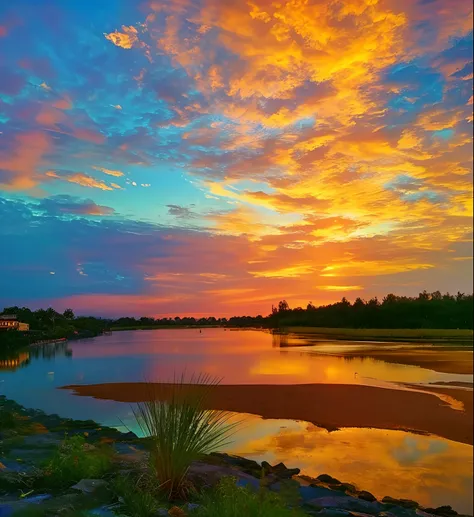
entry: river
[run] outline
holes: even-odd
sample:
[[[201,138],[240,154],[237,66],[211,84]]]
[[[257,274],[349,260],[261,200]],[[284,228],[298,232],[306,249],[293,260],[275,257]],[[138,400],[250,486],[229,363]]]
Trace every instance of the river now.
[[[459,373],[459,368],[433,367],[428,368],[404,359],[420,350],[419,344],[316,341],[300,336],[281,337],[255,330],[234,331],[217,329],[185,329],[115,332],[111,335],[30,349],[0,363],[0,392],[22,404],[66,417],[96,420],[102,424],[120,427],[124,424],[135,431],[130,403],[75,396],[71,390],[56,389],[64,386],[151,381],[172,381],[175,374],[204,372],[220,378],[225,385],[285,385],[308,384],[363,386],[403,390],[422,389],[429,385],[462,385],[465,390],[472,390],[473,374]],[[423,435],[401,430],[358,427],[344,427],[332,432],[307,421],[296,419],[262,418],[255,414],[246,414],[243,424],[228,451],[261,461],[265,459],[271,463],[282,461],[289,467],[300,467],[303,473],[314,476],[326,473],[370,491],[379,498],[388,495],[413,499],[426,506],[452,505],[458,512],[472,514],[473,449],[471,445],[431,434]],[[325,405],[326,400],[307,400],[307,404]],[[454,404],[448,411],[463,411]],[[442,348],[423,345],[423,350]]]

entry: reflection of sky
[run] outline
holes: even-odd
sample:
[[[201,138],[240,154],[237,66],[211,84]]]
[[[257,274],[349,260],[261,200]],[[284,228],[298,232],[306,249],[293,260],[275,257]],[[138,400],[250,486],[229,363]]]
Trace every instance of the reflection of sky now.
[[[150,380],[171,380],[175,372],[179,374],[184,370],[191,372],[204,372],[220,377],[223,384],[299,384],[308,383],[359,384],[379,386],[388,386],[392,383],[422,383],[456,381],[472,382],[472,376],[441,373],[419,367],[385,362],[371,357],[342,357],[350,345],[346,342],[341,345],[341,356],[336,355],[337,342],[322,343],[312,347],[281,348],[277,347],[271,334],[257,331],[232,332],[221,329],[206,329],[201,333],[194,329],[174,330],[117,332],[109,336],[69,343],[73,357],[68,357],[62,353],[50,357],[46,354],[37,358],[32,357],[29,365],[14,372],[1,372],[2,391],[25,404],[42,408],[45,396],[50,404],[61,399],[61,405],[67,405],[68,396],[54,388],[71,384],[90,384],[106,382],[128,382]],[[325,354],[318,354],[319,346]],[[25,386],[35,389],[24,390]],[[331,355],[326,354],[329,347]]]
[[[337,342],[329,342],[310,348],[281,349],[272,345],[272,335],[256,331],[230,332],[219,329],[205,329],[200,335],[197,330],[123,332],[88,340],[72,342],[65,348],[31,349],[29,365],[14,371],[0,371],[0,392],[28,407],[35,407],[66,417],[96,420],[102,424],[121,427],[122,423],[136,432],[131,405],[114,401],[72,396],[69,391],[56,388],[69,384],[170,379],[185,368],[188,372],[203,371],[223,377],[223,383],[263,383],[288,384],[312,382],[385,385],[389,382],[429,382],[453,380],[470,380],[473,376],[441,374],[418,367],[387,363],[369,357],[346,359],[324,353],[337,353]],[[280,462],[301,468],[304,473],[315,476],[325,472],[345,481],[355,483],[381,497],[387,495],[412,498],[432,507],[450,503],[459,511],[470,513],[469,507],[472,503],[472,447],[436,437],[420,436],[404,432],[370,429],[346,429],[330,433],[311,424],[288,420],[265,420],[249,414],[228,450],[261,461]],[[342,355],[351,345],[346,342],[340,345]],[[316,354],[319,346],[324,350],[323,355]]]
[[[247,422],[247,428],[237,442],[230,449],[234,452],[260,461],[264,459],[273,463],[283,461],[288,467],[300,467],[303,473],[312,476],[327,473],[343,481],[352,483],[362,489],[368,490],[379,498],[388,495],[413,499],[426,506],[452,505],[459,512],[472,513],[472,488],[473,466],[471,446],[433,437],[416,435],[400,431],[349,428],[331,433],[308,423],[277,420],[263,420],[251,416]],[[264,430],[264,436],[258,433],[261,426]]]
[[[336,355],[337,342],[323,342],[313,347],[281,348],[277,347],[271,334],[257,331],[232,332],[221,329],[206,329],[201,333],[194,329],[129,332],[117,332],[109,336],[69,343],[72,358],[63,353],[43,352],[36,359],[32,352],[29,365],[13,372],[3,371],[0,375],[2,392],[28,406],[43,407],[47,402],[49,411],[56,403],[60,406],[53,410],[60,413],[62,407],[73,413],[67,416],[76,416],[74,409],[68,408],[68,394],[53,388],[71,384],[90,384],[106,382],[138,382],[146,380],[172,380],[174,373],[180,374],[184,369],[188,372],[204,372],[220,377],[223,384],[301,384],[305,383],[360,384],[378,386],[389,386],[393,383],[424,383],[458,381],[472,382],[472,376],[441,373],[419,367],[386,362],[370,357],[342,357],[350,345],[346,342],[340,345],[341,355]],[[324,353],[318,355],[319,347]],[[331,355],[326,354],[329,348]]]

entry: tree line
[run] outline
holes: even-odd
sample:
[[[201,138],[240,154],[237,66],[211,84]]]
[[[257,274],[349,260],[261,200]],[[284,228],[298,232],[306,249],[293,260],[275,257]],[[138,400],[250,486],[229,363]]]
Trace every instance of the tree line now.
[[[380,301],[375,297],[367,301],[357,298],[353,304],[345,298],[336,303],[317,307],[310,303],[304,308],[299,307],[291,309],[285,300],[279,302],[278,306],[272,308],[272,313],[269,317],[273,327],[301,326],[335,328],[424,329],[473,329],[473,295],[458,292],[456,295],[444,294],[438,291],[430,293],[424,291],[415,297],[399,296],[390,293]]]
[[[316,307],[310,301],[305,308],[299,307],[291,308],[285,300],[280,301],[267,316],[234,316],[229,318],[203,317],[199,318],[189,317],[160,318],[144,317],[139,318],[129,317],[110,319],[88,316],[75,316],[73,310],[67,309],[62,313],[50,308],[33,311],[25,307],[5,307],[1,314],[17,315],[18,320],[30,325],[30,339],[46,339],[91,337],[107,330],[135,328],[192,327],[217,326],[275,328],[294,326],[345,328],[468,329],[473,329],[473,295],[461,293],[454,295],[448,293],[442,294],[438,291],[430,293],[424,291],[415,297],[400,296],[389,294],[379,301],[376,297],[366,301],[358,297],[353,304],[345,298],[336,303]],[[5,340],[8,333],[11,338],[11,332],[0,332],[0,340]]]

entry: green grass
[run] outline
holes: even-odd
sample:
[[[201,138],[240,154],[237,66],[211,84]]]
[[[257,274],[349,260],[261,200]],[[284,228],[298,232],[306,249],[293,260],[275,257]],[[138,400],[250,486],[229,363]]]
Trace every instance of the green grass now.
[[[137,422],[143,434],[150,437],[151,448],[150,453],[151,468],[155,473],[161,489],[170,498],[185,498],[186,491],[191,488],[186,481],[187,472],[192,462],[228,444],[230,435],[234,432],[239,422],[230,423],[230,412],[205,409],[208,398],[219,381],[206,375],[191,377],[190,383],[186,383],[183,376],[171,385],[149,384],[148,402],[138,403],[134,413]]]
[[[64,440],[54,453],[52,457],[45,463],[40,484],[45,487],[55,489],[68,488],[82,479],[94,479],[101,478],[111,469],[111,462],[112,450],[105,446],[100,447],[95,447],[91,450],[86,449],[87,445],[84,437],[78,435]]]
[[[281,329],[287,332],[302,334],[306,334],[319,335],[323,337],[329,337],[341,339],[364,339],[368,340],[373,339],[402,339],[425,340],[439,340],[472,341],[474,335],[473,330],[467,329],[359,329],[337,328],[309,327],[297,327],[292,326]]]
[[[149,486],[141,487],[137,481],[128,475],[115,478],[111,485],[111,489],[121,504],[120,510],[129,517],[155,517],[159,508],[163,505],[159,498],[155,487]]]
[[[236,486],[234,478],[223,478],[215,488],[201,497],[199,507],[189,512],[189,517],[243,517],[302,517],[306,515],[302,510],[288,507],[287,503],[277,494],[266,490],[254,491],[248,488],[240,487]]]

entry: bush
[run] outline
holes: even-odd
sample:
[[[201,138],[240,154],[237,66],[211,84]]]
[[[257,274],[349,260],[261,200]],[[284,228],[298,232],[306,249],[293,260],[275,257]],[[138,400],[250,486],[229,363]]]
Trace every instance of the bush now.
[[[209,395],[219,381],[206,375],[191,378],[190,383],[184,383],[184,375],[171,385],[157,385],[149,384],[149,401],[138,404],[134,412],[137,422],[143,433],[151,439],[151,449],[150,454],[151,466],[155,473],[161,489],[169,498],[185,498],[188,490],[185,478],[191,463],[203,455],[208,454],[229,443],[229,438],[239,422],[229,423],[231,413],[224,411],[213,411],[206,409]]]
[[[202,496],[199,506],[190,512],[190,517],[239,517],[243,516],[250,517],[302,517],[306,514],[301,510],[288,507],[278,494],[263,489],[258,492],[246,487],[240,487],[236,485],[236,479],[227,477],[222,479],[215,489]]]
[[[141,489],[137,482],[129,477],[120,477],[115,479],[112,485],[112,490],[121,503],[121,510],[127,515],[131,517],[155,517],[160,506],[159,502],[154,496],[151,490]]]
[[[111,457],[112,451],[106,447],[87,449],[87,445],[84,437],[79,435],[64,439],[51,459],[47,461],[43,473],[43,485],[54,488],[64,488],[69,487],[82,479],[95,479],[103,477],[109,470],[111,466]]]

